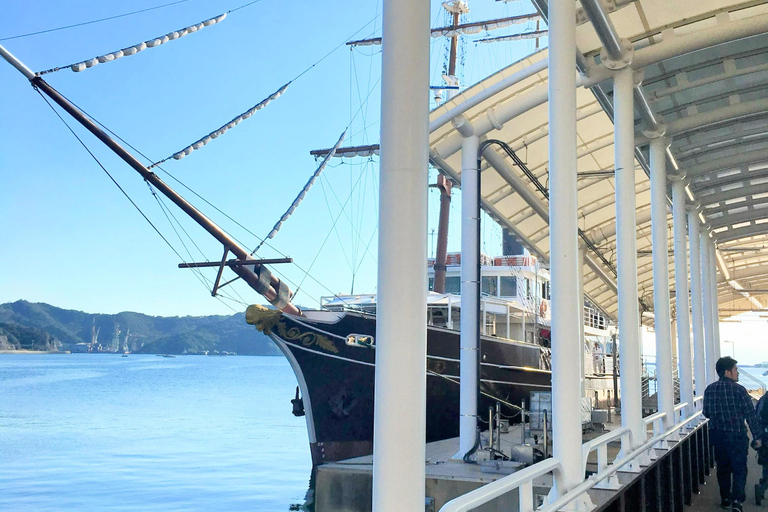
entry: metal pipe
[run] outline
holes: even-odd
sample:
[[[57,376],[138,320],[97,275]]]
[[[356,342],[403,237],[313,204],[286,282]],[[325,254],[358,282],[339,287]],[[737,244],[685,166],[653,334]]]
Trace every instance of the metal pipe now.
[[[650,142],[652,228],[654,317],[656,350],[658,411],[666,413],[665,427],[670,428],[674,423],[674,389],[672,357],[671,326],[667,228],[668,230],[667,211],[666,174],[666,141],[660,137]]]
[[[548,451],[548,412],[545,408],[542,412],[543,414],[543,437],[544,457],[546,458],[549,456]]]
[[[721,357],[721,348],[719,322],[718,305],[717,276],[716,251],[714,241],[710,239],[709,245],[710,249],[710,274],[711,272],[710,282],[712,290],[711,289],[712,324],[715,353],[716,360]]]
[[[501,419],[500,406],[500,402],[497,401],[495,405],[496,405],[495,416],[495,422],[497,430],[496,443],[496,448],[497,452],[501,453],[501,439],[500,441],[501,433]]]
[[[460,366],[460,434],[459,451],[454,457],[461,459],[474,447],[476,435],[478,407],[478,380],[480,333],[480,263],[479,259],[480,241],[480,210],[479,205],[480,183],[480,174],[478,166],[479,139],[475,136],[469,136],[464,139],[462,150],[462,198],[461,285]]]
[[[708,384],[706,366],[706,355],[704,335],[703,312],[703,297],[700,250],[700,234],[698,214],[694,208],[687,211],[688,221],[688,231],[690,263],[691,309],[693,344],[694,378],[694,390],[696,397],[703,397],[704,390]]]
[[[450,216],[450,208],[452,183],[444,175],[440,174],[437,178],[437,183],[436,187],[440,190],[440,208],[438,230],[437,237],[438,237],[435,256],[433,291],[441,294],[445,292],[446,264],[447,249],[448,227]]]
[[[701,264],[702,286],[704,329],[704,335],[706,359],[706,366],[707,384],[714,382],[718,379],[715,369],[715,346],[712,316],[711,278],[710,265],[709,236],[708,231],[704,230],[700,233],[700,254]]]
[[[685,188],[686,184],[682,179],[674,180],[672,185],[673,199],[673,225],[674,241],[675,293],[677,324],[678,371],[680,386],[680,401],[688,405],[682,416],[687,416],[693,413],[693,381],[690,318],[690,307],[687,256],[686,249],[687,245],[686,232],[686,195]]]
[[[489,448],[492,456],[493,455],[494,443],[494,411],[493,406],[489,406],[488,410],[489,436]]]
[[[585,363],[585,333],[584,294],[584,262],[586,250],[584,246],[580,245],[578,251],[578,271],[576,275],[577,282],[578,294],[580,299],[578,304],[579,322],[580,327],[578,332],[579,352],[579,365],[580,397],[584,397],[586,392]]]
[[[633,73],[630,68],[624,68],[614,73],[614,92],[615,110],[614,121],[616,185],[616,229],[618,284],[618,306],[620,345],[620,372],[622,400],[622,425],[632,429],[634,442],[639,443],[645,433],[641,415],[642,411],[640,364],[640,347],[637,273],[636,226],[635,212],[636,208],[634,146]],[[629,453],[634,447],[623,441],[622,452]]]
[[[521,445],[525,445],[525,421],[526,417],[525,400],[521,400],[521,421],[520,425],[521,429]]]
[[[425,499],[426,375],[427,291],[427,237],[428,161],[428,114],[430,5],[426,2],[412,2],[408,0],[385,0],[383,4],[380,188],[379,193],[378,286],[377,307],[372,508],[373,512],[400,510],[407,512],[423,512]]]
[[[623,49],[621,41],[613,24],[608,15],[604,10],[600,0],[582,0],[581,4],[584,10],[591,22],[601,42],[612,60],[621,60],[623,53]]]
[[[551,302],[552,376],[554,457],[563,463],[563,481],[555,483],[554,496],[561,496],[583,480],[581,441],[579,380],[580,370],[572,363],[579,360],[578,347],[572,335],[580,329],[578,309],[579,300],[578,289],[573,277],[578,272],[577,179],[575,171],[577,164],[576,129],[576,77],[574,59],[577,50],[575,40],[575,3],[570,0],[551,0],[549,14],[550,37],[548,95],[549,99],[549,125],[550,129],[549,150],[550,174],[549,191]]]

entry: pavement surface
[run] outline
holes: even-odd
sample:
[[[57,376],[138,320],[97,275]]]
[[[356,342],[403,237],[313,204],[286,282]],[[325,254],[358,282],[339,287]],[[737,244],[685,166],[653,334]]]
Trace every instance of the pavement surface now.
[[[686,507],[686,511],[724,511],[720,506],[720,500],[719,491],[716,478],[716,471],[713,467],[710,474],[706,479],[706,485],[700,486],[700,494],[693,496],[691,507]],[[755,451],[751,449],[748,460],[748,472],[746,490],[747,499],[743,506],[744,512],[768,512],[768,497],[762,501],[760,506],[755,504],[754,488],[761,476],[762,472],[762,467],[757,464],[757,456]]]

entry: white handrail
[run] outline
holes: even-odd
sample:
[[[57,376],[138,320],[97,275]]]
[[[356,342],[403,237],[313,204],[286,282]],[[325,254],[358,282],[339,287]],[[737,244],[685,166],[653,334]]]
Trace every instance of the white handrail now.
[[[653,438],[659,435],[663,426],[663,421],[666,416],[666,412],[658,412],[643,418],[643,422],[646,426],[653,423]]]
[[[554,502],[538,510],[537,512],[554,512],[564,507],[569,503],[577,498],[596,485],[601,481],[609,477],[615,473],[622,467],[629,462],[652,447],[656,443],[681,429],[687,424],[702,414],[700,410],[686,419],[660,435],[653,438],[636,449],[625,458],[619,461],[614,462],[609,468],[602,472],[591,476],[581,484],[571,490],[563,496]]]
[[[439,512],[464,512],[477,507],[516,489],[519,489],[519,511],[530,512],[534,510],[532,489],[533,479],[552,472],[556,481],[561,482],[563,469],[562,464],[554,458],[550,458],[451,500],[441,508]],[[702,415],[702,411],[698,411],[668,430],[650,439],[623,458],[612,463],[571,490],[554,502],[536,512],[554,512],[571,502],[602,481],[611,476],[624,466],[665,438],[677,432],[690,422]],[[583,454],[625,435],[631,435],[627,426],[610,432],[583,445]],[[665,413],[657,413],[643,419],[646,424],[657,421],[665,417]]]
[[[630,427],[625,426],[593,439],[582,445],[582,458],[584,471],[586,471],[587,461],[588,456],[591,451],[597,450],[598,464],[598,473],[608,466],[607,446],[610,442],[628,435],[630,440],[630,447],[633,439]]]
[[[556,479],[560,479],[563,469],[561,463],[553,458],[549,458],[528,467],[522,470],[488,484],[456,498],[450,501],[440,508],[440,512],[463,512],[477,507],[513,490],[519,487],[519,512],[530,512],[534,511],[532,489],[533,479],[549,473],[554,473]]]
[[[675,421],[682,421],[683,419],[683,414],[685,413],[685,409],[689,406],[689,402],[683,402],[674,407],[675,417]]]

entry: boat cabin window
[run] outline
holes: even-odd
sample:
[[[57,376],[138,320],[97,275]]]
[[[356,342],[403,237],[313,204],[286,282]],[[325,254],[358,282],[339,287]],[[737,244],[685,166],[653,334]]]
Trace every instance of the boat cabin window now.
[[[497,276],[483,276],[481,279],[481,292],[493,296],[498,296]]]
[[[455,276],[453,277],[446,277],[445,288],[445,293],[460,294],[461,288],[460,277]]]
[[[517,286],[516,277],[512,276],[500,276],[500,296],[505,297],[513,297],[517,295]]]

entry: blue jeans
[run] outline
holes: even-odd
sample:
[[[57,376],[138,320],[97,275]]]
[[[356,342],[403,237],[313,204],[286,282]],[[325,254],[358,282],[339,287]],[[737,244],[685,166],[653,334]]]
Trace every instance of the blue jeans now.
[[[747,461],[749,446],[749,442],[746,432],[734,432],[710,430],[710,439],[715,451],[716,470],[721,499],[730,499],[734,501],[744,502],[746,498],[745,490],[747,471]]]

